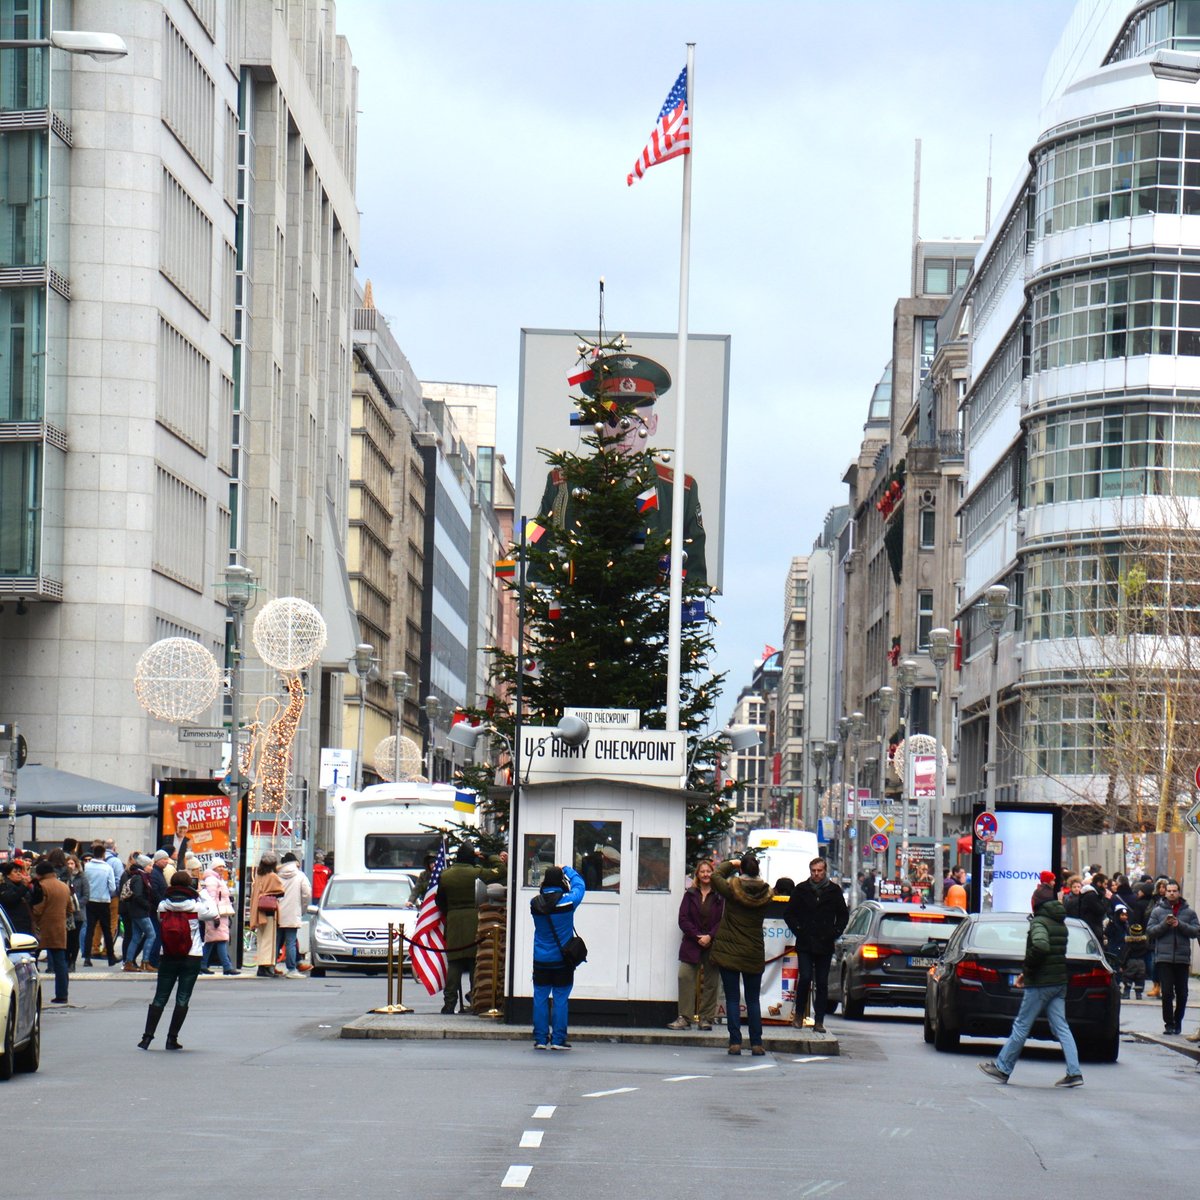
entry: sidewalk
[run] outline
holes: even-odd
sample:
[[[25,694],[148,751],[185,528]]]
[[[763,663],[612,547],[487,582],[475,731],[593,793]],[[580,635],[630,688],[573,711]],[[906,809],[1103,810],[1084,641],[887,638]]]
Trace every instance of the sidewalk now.
[[[1184,1018],[1183,1034],[1164,1036],[1161,1006],[1159,999],[1146,999],[1141,1001],[1131,1000],[1122,1000],[1121,1019],[1121,1031],[1144,1043],[1158,1045],[1200,1063],[1200,1043],[1187,1042],[1184,1034],[1194,1032],[1200,1017],[1200,1006],[1190,1007]]]

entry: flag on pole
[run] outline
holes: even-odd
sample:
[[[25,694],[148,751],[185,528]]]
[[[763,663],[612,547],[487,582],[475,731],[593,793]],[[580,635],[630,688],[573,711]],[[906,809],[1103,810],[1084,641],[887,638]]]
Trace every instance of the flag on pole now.
[[[446,981],[445,924],[443,915],[437,904],[437,893],[440,876],[446,865],[446,848],[443,840],[430,873],[428,885],[421,903],[410,945],[410,958],[413,972],[432,996],[443,989]]]
[[[454,805],[455,811],[471,813],[476,812],[477,792],[469,789],[456,789]]]
[[[641,178],[649,167],[690,152],[690,135],[687,108],[687,70],[685,66],[668,94],[659,115],[658,122],[651,133],[648,141],[632,171],[627,177],[627,185],[632,186],[636,179]]]
[[[546,527],[534,519],[531,518],[526,520],[526,539],[529,544],[536,544],[546,532]]]

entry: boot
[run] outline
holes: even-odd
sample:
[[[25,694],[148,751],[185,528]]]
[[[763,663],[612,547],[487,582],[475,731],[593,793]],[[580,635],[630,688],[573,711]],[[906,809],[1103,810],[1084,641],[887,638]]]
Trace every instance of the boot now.
[[[164,1011],[164,1007],[151,1004],[148,1008],[145,1030],[141,1039],[138,1044],[138,1048],[145,1050],[149,1048],[159,1022]]]
[[[256,973],[256,977],[263,978],[274,978],[274,971],[272,967],[268,966],[258,966]]]
[[[165,1046],[169,1050],[183,1050],[177,1036],[187,1017],[188,1009],[176,1004],[173,1011]]]
[[[1160,997],[1161,993],[1160,988],[1157,982],[1155,982],[1150,984],[1146,994],[1148,997],[1153,998]]]

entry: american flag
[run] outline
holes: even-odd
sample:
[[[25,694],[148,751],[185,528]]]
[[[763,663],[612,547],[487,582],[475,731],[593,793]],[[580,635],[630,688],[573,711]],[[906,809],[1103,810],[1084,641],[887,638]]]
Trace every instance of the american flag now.
[[[659,115],[658,121],[641,155],[627,179],[627,185],[632,186],[636,179],[641,178],[649,167],[690,152],[690,133],[687,106],[687,69],[685,65],[670,91]]]
[[[444,917],[437,904],[438,883],[446,864],[445,842],[443,840],[431,870],[428,884],[419,911],[410,946],[410,956],[413,973],[422,983],[432,996],[444,988],[446,980],[445,933]]]

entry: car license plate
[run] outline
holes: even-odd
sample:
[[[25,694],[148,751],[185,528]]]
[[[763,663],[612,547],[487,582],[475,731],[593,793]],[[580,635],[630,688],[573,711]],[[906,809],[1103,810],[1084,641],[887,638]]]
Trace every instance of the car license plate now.
[[[351,952],[353,957],[382,957],[386,955],[386,947],[354,947]]]
[[[908,956],[908,965],[912,967],[930,967],[935,965],[939,961],[935,958],[926,956]]]

